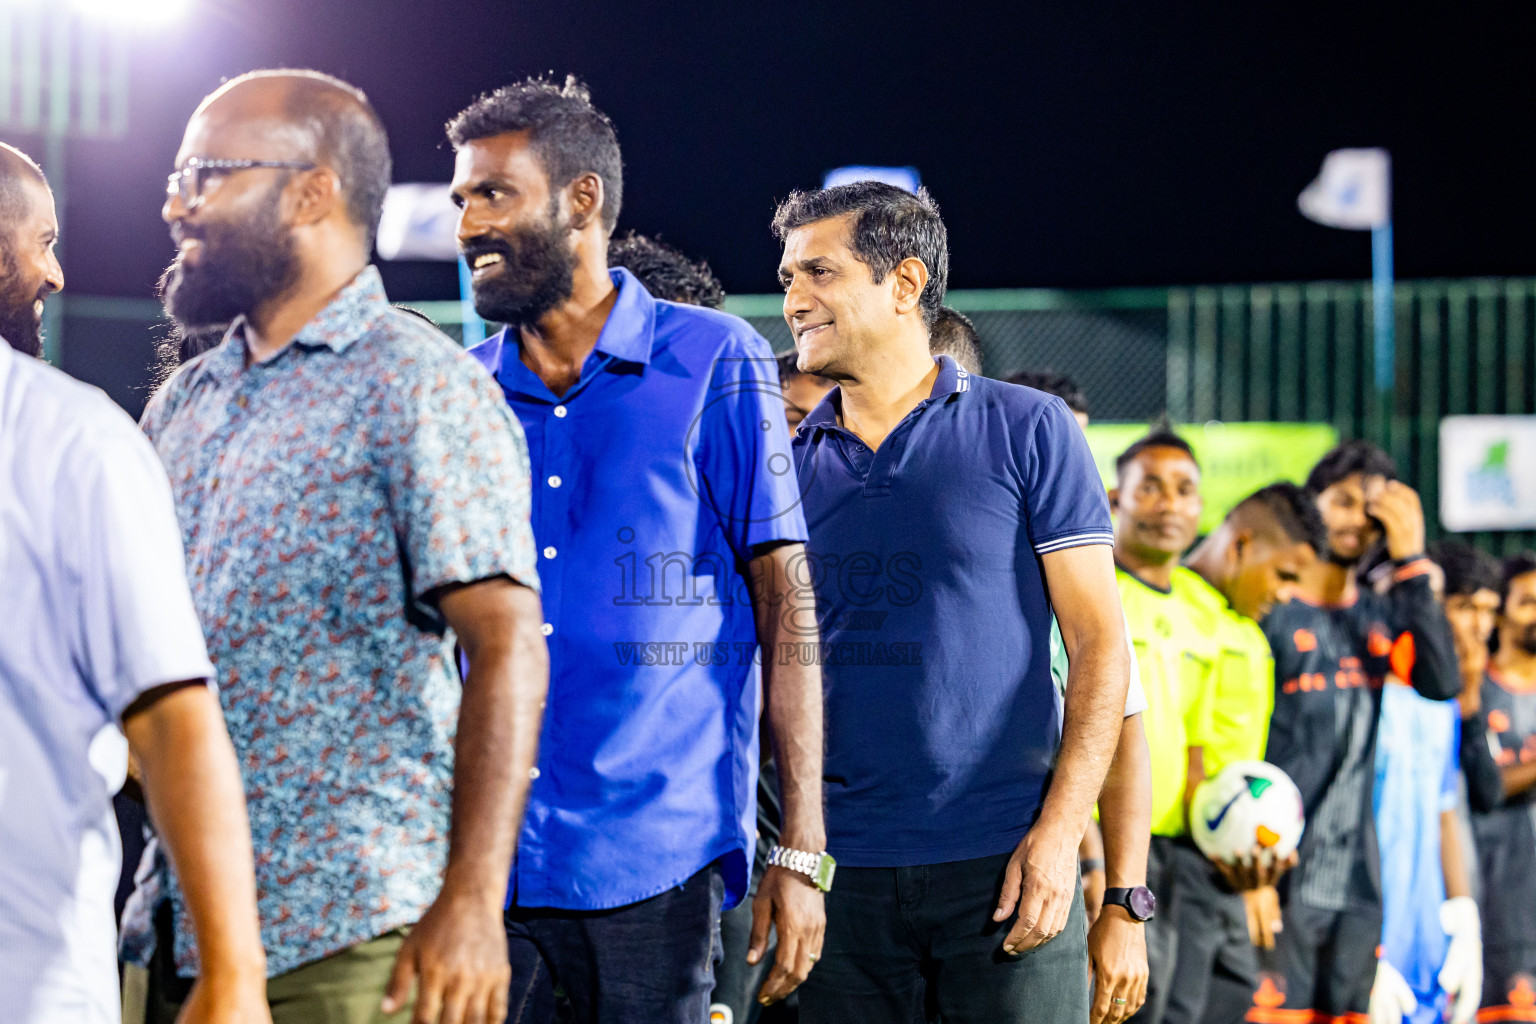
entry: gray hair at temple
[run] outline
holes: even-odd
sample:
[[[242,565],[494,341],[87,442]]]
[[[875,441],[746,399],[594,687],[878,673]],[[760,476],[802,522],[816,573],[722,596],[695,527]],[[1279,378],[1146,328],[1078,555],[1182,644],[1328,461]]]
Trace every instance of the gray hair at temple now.
[[[972,374],[981,375],[981,351],[978,336],[973,322],[961,312],[947,305],[942,305],[930,329],[930,352],[934,355],[948,354],[965,370]]]

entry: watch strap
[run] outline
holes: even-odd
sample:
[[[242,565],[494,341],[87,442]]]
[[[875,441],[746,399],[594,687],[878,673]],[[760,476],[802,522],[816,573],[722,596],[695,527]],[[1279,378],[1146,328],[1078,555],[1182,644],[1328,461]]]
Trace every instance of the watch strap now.
[[[774,845],[770,850],[767,859],[768,865],[784,868],[806,876],[814,886],[823,892],[830,891],[836,867],[836,861],[825,851],[818,853]]]

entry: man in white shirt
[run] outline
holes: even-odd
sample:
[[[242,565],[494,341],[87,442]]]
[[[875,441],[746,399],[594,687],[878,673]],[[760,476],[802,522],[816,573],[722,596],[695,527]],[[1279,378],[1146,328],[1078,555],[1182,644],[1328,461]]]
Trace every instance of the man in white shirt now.
[[[138,759],[149,807],[192,907],[204,969],[183,1021],[258,1024],[270,1021],[264,997],[264,959],[257,928],[251,846],[239,770],[210,682],[213,673],[187,588],[181,543],[169,486],[154,451],[129,417],[98,392],[37,361],[43,302],[64,284],[52,247],[58,230],[52,197],[40,169],[21,152],[0,143],[0,336],[0,536],[0,1017],[25,1024],[112,1024],[120,1018],[112,905],[121,855],[109,798],[123,783],[130,748]]]

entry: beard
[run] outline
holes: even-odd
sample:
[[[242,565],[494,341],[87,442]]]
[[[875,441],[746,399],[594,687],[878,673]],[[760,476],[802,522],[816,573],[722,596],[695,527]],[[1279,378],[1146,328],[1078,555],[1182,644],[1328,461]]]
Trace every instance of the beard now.
[[[1514,631],[1512,638],[1515,646],[1528,656],[1536,656],[1536,623],[1531,623]]]
[[[543,224],[520,227],[504,238],[480,236],[465,246],[464,255],[471,265],[476,257],[489,253],[498,253],[504,258],[500,268],[485,279],[473,283],[474,303],[477,314],[485,320],[517,327],[535,322],[572,296],[577,258],[568,240],[569,224],[559,223],[553,208]]]
[[[20,272],[12,256],[0,245],[0,334],[14,350],[28,356],[42,357],[41,322],[35,311],[35,302],[49,295],[49,289],[44,288],[31,295],[25,294]]]
[[[206,327],[226,324],[289,289],[299,277],[299,261],[293,235],[283,227],[279,214],[281,183],[276,184],[253,216],[241,223],[213,222],[195,226],[184,220],[172,230],[178,241],[189,238],[201,240],[201,255],[196,265],[186,263],[179,257],[162,273],[158,291],[168,315],[184,333]]]

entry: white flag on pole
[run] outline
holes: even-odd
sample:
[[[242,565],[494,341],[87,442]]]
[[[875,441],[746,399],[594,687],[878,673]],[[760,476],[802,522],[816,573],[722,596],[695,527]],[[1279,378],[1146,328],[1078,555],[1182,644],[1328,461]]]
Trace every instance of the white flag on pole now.
[[[1386,149],[1376,148],[1338,149],[1327,154],[1318,177],[1299,195],[1297,203],[1301,213],[1310,219],[1323,225],[1346,229],[1367,230],[1386,226],[1390,221],[1390,158]]]

